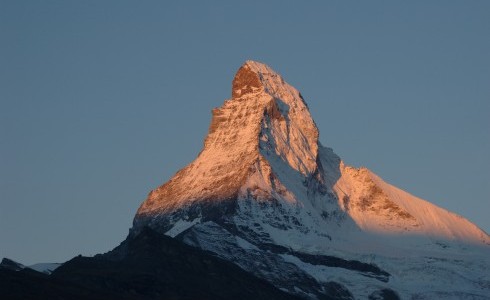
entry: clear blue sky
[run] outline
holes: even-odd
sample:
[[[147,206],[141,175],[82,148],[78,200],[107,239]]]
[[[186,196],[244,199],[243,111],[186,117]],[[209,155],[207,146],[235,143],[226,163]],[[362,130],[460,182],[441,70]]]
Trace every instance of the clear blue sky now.
[[[251,59],[267,63],[302,92],[319,127],[321,143],[332,148],[349,164],[368,167],[392,184],[470,219],[486,231],[490,231],[490,22],[490,1],[239,1],[68,1],[2,1],[0,5],[0,254],[28,264],[38,262],[62,262],[78,254],[91,255],[109,250],[125,238],[136,210],[149,191],[166,181],[178,170],[193,160],[200,150],[210,121],[211,111],[229,97],[233,75],[244,60]]]

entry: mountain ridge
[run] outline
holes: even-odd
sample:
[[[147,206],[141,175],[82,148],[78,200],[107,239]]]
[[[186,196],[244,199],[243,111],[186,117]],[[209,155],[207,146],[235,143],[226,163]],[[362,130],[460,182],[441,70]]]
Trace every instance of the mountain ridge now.
[[[4,299],[144,299],[294,299],[301,299],[276,288],[266,281],[258,278],[229,262],[216,257],[207,252],[188,246],[177,240],[158,233],[146,227],[142,229],[138,235],[130,236],[119,245],[107,253],[88,257],[78,256],[66,262],[50,275],[29,269],[18,270],[11,268],[11,261],[4,260],[9,267],[0,266],[0,296]]]
[[[111,251],[91,257],[76,257],[49,272],[41,273],[5,258],[0,265],[0,296],[12,299],[49,299],[56,297],[79,299],[257,299],[385,299],[490,299],[490,246],[488,234],[464,218],[410,194],[388,183],[366,168],[356,168],[346,165],[334,151],[320,143],[318,129],[301,94],[267,65],[248,60],[238,71],[232,83],[232,98],[225,101],[221,107],[213,109],[213,116],[202,150],[193,162],[179,171],[172,179],[151,192],[138,210],[127,238]],[[42,264],[33,266],[41,271],[56,264]]]
[[[213,109],[213,116],[202,150],[194,161],[179,171],[166,183],[151,192],[136,213],[131,231],[133,236],[146,226],[236,264],[245,270],[287,292],[307,299],[350,299],[354,298],[387,299],[409,298],[426,299],[440,298],[459,299],[464,295],[478,299],[488,299],[490,276],[483,275],[490,264],[489,252],[490,236],[466,219],[390,185],[368,169],[350,167],[330,148],[323,146],[319,139],[319,131],[300,92],[290,85],[277,73],[262,63],[247,61],[239,69],[232,83],[232,98],[225,101],[221,107]],[[354,268],[350,262],[362,266],[373,265],[367,268]],[[454,281],[460,282],[460,286],[453,286]],[[380,271],[364,272],[368,269]]]
[[[225,101],[222,107],[213,109],[213,116],[202,150],[193,162],[176,173],[167,183],[152,191],[137,211],[134,222],[136,228],[142,224],[149,224],[161,215],[200,203],[210,208],[219,206],[220,201],[224,203],[225,211],[234,209],[236,200],[251,196],[259,199],[266,198],[274,200],[280,199],[296,205],[304,205],[307,200],[320,202],[319,206],[325,206],[325,202],[337,202],[337,212],[347,214],[360,229],[380,233],[393,231],[398,233],[407,232],[432,235],[438,237],[490,244],[489,235],[462,217],[458,217],[426,201],[405,192],[400,192],[367,169],[349,167],[334,153],[320,144],[318,129],[308,110],[308,106],[299,92],[268,66],[254,61],[246,61],[239,69],[232,82],[232,98]],[[306,192],[283,185],[291,179],[285,177],[296,177],[297,181],[308,182]],[[432,212],[428,214],[409,205],[413,200]],[[438,215],[443,215],[454,223],[464,226],[464,230],[446,222]],[[426,216],[423,221],[414,216],[415,212]],[[324,194],[317,197],[311,193]],[[281,173],[288,173],[281,178]]]

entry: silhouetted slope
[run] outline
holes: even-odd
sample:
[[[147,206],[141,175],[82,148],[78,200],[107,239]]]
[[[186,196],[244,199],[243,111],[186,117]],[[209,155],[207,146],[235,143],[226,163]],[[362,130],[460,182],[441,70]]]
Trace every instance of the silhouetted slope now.
[[[74,283],[70,283],[54,279],[47,275],[33,270],[27,269],[16,271],[4,268],[0,268],[0,299],[5,300],[18,300],[60,299],[79,300],[86,299],[101,300],[124,299],[131,299],[115,295],[109,293],[103,290],[93,290]]]
[[[174,239],[167,237],[146,228],[136,236],[127,239],[111,252],[93,257],[76,257],[62,265],[49,276],[33,271],[14,271],[6,269],[0,270],[0,299],[6,299],[298,299],[277,289],[265,281],[257,278],[231,263],[215,257],[204,251],[190,247]]]

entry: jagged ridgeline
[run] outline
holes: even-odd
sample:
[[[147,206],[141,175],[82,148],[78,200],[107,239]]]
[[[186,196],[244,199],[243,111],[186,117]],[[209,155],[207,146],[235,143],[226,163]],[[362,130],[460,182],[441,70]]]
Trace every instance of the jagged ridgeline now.
[[[334,298],[418,297],[426,299],[474,295],[478,297],[490,294],[486,269],[489,265],[489,236],[470,221],[388,184],[368,169],[347,166],[333,151],[320,143],[318,129],[301,94],[267,65],[253,61],[248,61],[240,67],[233,80],[231,97],[221,107],[213,109],[213,117],[202,150],[194,161],[179,171],[166,183],[151,192],[136,214],[130,235],[136,235],[146,226],[198,248],[209,251],[268,281],[280,289],[299,296],[313,299]],[[321,102],[329,99],[314,99]]]

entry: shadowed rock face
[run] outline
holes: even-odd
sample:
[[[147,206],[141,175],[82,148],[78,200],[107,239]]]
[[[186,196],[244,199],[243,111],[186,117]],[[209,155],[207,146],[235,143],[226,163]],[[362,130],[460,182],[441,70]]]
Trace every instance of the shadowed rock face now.
[[[0,264],[0,268],[7,269],[14,271],[19,271],[25,268],[23,265],[7,258],[3,258]]]
[[[50,276],[30,270],[14,271],[0,267],[0,299],[6,299],[126,299],[242,299],[298,299],[274,287],[265,281],[257,278],[231,263],[215,257],[204,251],[193,248],[175,240],[144,227],[138,236],[130,237],[109,253],[92,257],[77,257],[67,262],[53,272]]]
[[[252,71],[248,65],[243,65],[238,71],[235,76],[232,85],[232,98],[237,98],[244,95],[248,93],[254,92],[254,88],[256,90],[262,88],[262,84],[256,72]]]

